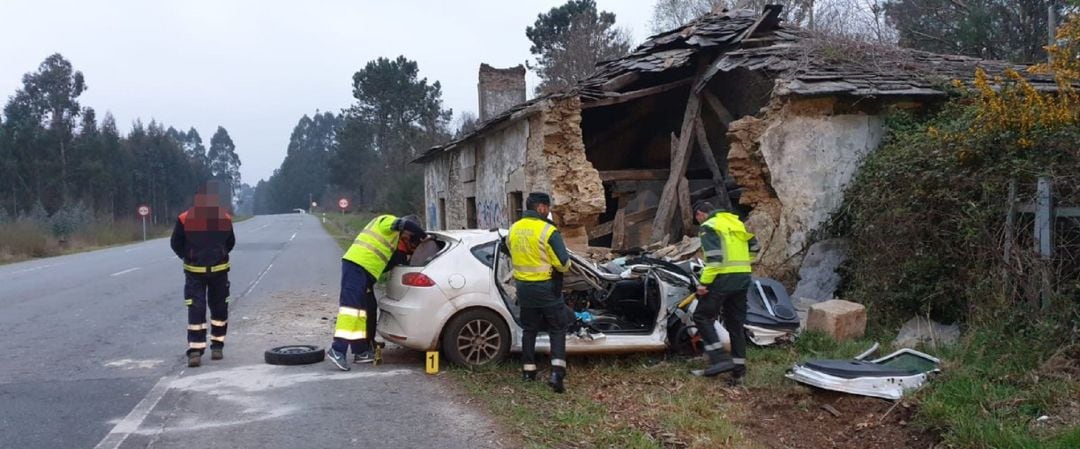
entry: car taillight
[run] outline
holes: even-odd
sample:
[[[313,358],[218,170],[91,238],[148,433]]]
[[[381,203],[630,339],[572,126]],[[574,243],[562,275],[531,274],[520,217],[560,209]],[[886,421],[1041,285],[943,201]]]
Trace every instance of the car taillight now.
[[[419,287],[431,287],[435,286],[435,282],[429,277],[421,273],[414,272],[412,273],[407,273],[402,276],[402,284],[406,286]]]

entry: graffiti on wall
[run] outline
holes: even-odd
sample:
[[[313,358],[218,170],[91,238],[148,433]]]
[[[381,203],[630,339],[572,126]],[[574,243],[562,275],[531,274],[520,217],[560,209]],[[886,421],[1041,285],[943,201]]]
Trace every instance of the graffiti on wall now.
[[[433,203],[428,205],[427,215],[428,223],[428,229],[438,229],[438,222],[437,209],[436,205]]]
[[[481,229],[486,229],[500,227],[507,227],[506,219],[504,212],[503,205],[496,201],[482,201],[477,206],[477,226]]]

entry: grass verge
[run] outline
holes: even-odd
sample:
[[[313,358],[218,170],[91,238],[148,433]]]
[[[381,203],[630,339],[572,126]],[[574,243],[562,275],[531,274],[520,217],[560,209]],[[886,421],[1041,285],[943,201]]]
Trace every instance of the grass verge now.
[[[130,243],[142,240],[142,223],[134,221],[94,222],[75,233],[62,239],[55,236],[48,229],[28,221],[21,220],[10,223],[0,224],[0,264],[14,263],[37,258],[49,257],[95,250],[117,245]],[[152,239],[168,236],[172,229],[171,223],[167,225],[147,225],[147,238]]]
[[[808,358],[849,358],[865,350],[872,343],[865,341],[838,343],[816,334],[806,334],[796,345],[772,348],[750,348],[748,358],[752,361],[744,387],[729,388],[724,378],[710,379],[690,376],[687,372],[704,364],[704,359],[668,356],[664,354],[587,357],[571,357],[567,392],[562,395],[551,392],[544,382],[524,383],[520,381],[520,365],[515,361],[478,369],[450,368],[450,374],[502,421],[504,427],[519,432],[518,438],[530,448],[598,447],[654,448],[671,447],[705,448],[724,447],[764,447],[740,427],[753,411],[746,397],[771,393],[782,395],[803,390],[782,376],[794,362]]]
[[[748,376],[743,387],[729,388],[723,380],[690,377],[686,371],[703,366],[703,360],[661,354],[595,357],[571,357],[567,394],[553,394],[543,382],[522,384],[517,360],[476,370],[450,368],[450,375],[530,448],[601,447],[655,448],[769,447],[798,448],[923,448],[939,443],[951,448],[1036,448],[1059,449],[1080,447],[1080,400],[1078,384],[1080,346],[1063,347],[1054,356],[1025,349],[1022,339],[991,341],[992,334],[973,334],[960,345],[932,353],[944,359],[944,373],[922,390],[898,402],[812,390],[785,379],[784,374],[794,363],[810,359],[849,359],[871,346],[871,340],[837,343],[818,333],[805,333],[795,344],[769,348],[750,347]]]
[[[352,213],[346,214],[334,213],[318,214],[324,228],[335,240],[343,250],[347,250],[352,243],[356,236],[370,220],[377,215],[373,213],[362,212],[360,213]]]

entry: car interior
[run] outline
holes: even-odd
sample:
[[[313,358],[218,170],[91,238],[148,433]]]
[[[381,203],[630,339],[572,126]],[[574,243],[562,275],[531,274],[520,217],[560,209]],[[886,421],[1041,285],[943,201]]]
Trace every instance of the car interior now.
[[[573,254],[571,269],[564,275],[562,291],[568,307],[579,315],[576,325],[584,327],[590,332],[601,332],[605,334],[648,334],[653,331],[662,306],[661,294],[656,273],[646,264],[624,266],[615,263],[599,266]],[[519,315],[515,285],[509,258],[505,253],[500,253],[494,267],[497,284],[507,306],[517,321]]]

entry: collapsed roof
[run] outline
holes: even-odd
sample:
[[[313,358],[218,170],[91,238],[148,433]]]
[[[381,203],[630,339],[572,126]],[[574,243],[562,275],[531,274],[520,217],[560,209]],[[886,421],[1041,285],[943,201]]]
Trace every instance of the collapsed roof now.
[[[679,28],[653,36],[626,56],[599,64],[595,73],[570,90],[543,95],[513,107],[483,123],[474,131],[446,144],[431,148],[414,162],[421,162],[486,132],[513,118],[528,115],[549,100],[579,95],[584,107],[597,107],[655,94],[689,83],[695,76],[697,70],[706,70],[701,79],[707,81],[716,73],[742,69],[768,72],[776,79],[773,95],[884,97],[943,97],[949,95],[945,88],[950,80],[972,80],[978,67],[991,74],[1000,74],[1009,69],[1024,71],[1026,66],[962,56],[938,54],[816,34],[780,23],[780,6],[770,5],[761,14],[745,10],[706,14]],[[1029,79],[1038,90],[1055,90],[1052,77],[1034,76]],[[702,82],[693,89],[701,90]]]

